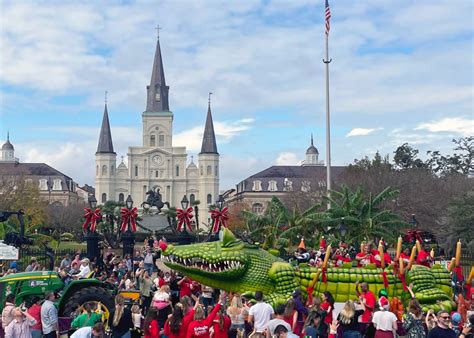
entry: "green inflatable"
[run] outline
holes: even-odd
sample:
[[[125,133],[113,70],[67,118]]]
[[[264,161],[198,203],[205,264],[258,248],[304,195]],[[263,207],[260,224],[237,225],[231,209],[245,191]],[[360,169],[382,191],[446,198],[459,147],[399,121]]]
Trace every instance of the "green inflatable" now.
[[[410,295],[405,291],[401,280],[393,274],[391,265],[384,270],[377,268],[372,269],[345,267],[329,268],[323,273],[316,268],[310,267],[305,264],[295,267],[262,249],[255,245],[245,243],[235,237],[230,230],[224,229],[222,236],[222,241],[201,243],[181,246],[168,245],[164,253],[164,263],[170,268],[180,272],[192,279],[205,285],[231,292],[252,293],[258,290],[263,291],[267,301],[274,306],[287,301],[298,287],[306,294],[308,285],[318,276],[313,288],[313,296],[317,296],[326,291],[331,292],[337,302],[344,302],[350,299],[357,299],[355,291],[355,281],[367,282],[371,291],[377,295],[378,291],[384,288],[383,272],[385,272],[388,283],[388,298],[399,297],[407,304]],[[413,291],[425,311],[431,308],[435,310],[445,309],[449,311],[453,308],[451,282],[449,273],[446,269],[436,266],[431,269],[423,266],[414,265],[411,270],[405,273],[406,284],[413,283]],[[324,274],[327,282],[322,281]]]

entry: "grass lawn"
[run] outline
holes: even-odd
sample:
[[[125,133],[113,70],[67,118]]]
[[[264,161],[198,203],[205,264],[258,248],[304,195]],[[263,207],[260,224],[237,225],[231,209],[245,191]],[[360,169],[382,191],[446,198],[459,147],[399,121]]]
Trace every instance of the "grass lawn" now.
[[[88,248],[87,247],[86,243],[68,242],[60,242],[58,249],[61,250],[79,250],[84,251]]]

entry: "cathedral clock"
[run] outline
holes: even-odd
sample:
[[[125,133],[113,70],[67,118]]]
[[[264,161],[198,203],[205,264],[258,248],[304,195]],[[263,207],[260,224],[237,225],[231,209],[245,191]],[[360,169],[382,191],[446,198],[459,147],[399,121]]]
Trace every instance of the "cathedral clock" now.
[[[156,92],[155,96],[155,100],[158,101],[162,100],[161,99],[161,97],[160,92]]]
[[[163,162],[163,157],[159,154],[155,154],[157,155],[153,155],[151,158],[152,163],[154,163],[156,165],[161,165]]]

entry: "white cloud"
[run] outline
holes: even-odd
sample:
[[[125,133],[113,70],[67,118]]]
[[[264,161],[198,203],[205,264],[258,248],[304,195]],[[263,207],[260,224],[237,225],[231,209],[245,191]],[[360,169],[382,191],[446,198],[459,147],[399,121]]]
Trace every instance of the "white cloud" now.
[[[382,128],[353,128],[346,136],[346,137],[359,136],[365,136],[370,134],[376,131],[384,129]]]
[[[277,158],[276,161],[276,165],[297,165],[301,163],[301,159],[300,159],[298,154],[290,152],[282,152],[280,153],[279,153]]]
[[[214,121],[214,128],[218,150],[220,145],[227,143],[245,131],[251,128],[255,119],[249,118],[246,118],[235,121]],[[174,134],[173,139],[174,146],[185,146],[190,151],[199,151],[201,147],[204,130],[204,126],[196,126],[196,127]]]
[[[460,134],[464,136],[470,136],[474,135],[474,119],[468,119],[461,117],[456,117],[452,118],[444,118],[440,120],[419,124],[414,130],[427,130],[434,133],[441,132],[448,132],[453,133]]]

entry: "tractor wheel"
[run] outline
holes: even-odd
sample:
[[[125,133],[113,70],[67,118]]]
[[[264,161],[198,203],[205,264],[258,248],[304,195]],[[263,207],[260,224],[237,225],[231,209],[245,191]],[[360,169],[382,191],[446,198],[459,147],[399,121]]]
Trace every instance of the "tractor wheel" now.
[[[66,301],[61,315],[69,318],[76,309],[73,307],[78,304],[83,307],[86,304],[96,305],[100,304],[100,309],[102,312],[102,320],[107,321],[111,312],[114,308],[115,304],[114,299],[110,291],[105,288],[101,287],[93,286],[89,286],[81,289],[73,293]]]

